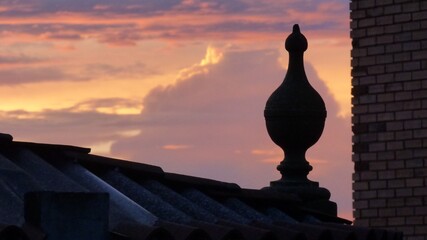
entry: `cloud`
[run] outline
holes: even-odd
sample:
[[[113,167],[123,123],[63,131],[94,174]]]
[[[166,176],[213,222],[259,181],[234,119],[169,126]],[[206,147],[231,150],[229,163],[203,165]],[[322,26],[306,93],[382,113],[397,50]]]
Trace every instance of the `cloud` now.
[[[0,122],[3,129],[7,129],[8,133],[12,134],[16,140],[41,142],[76,145],[84,147],[89,147],[98,145],[108,142],[113,142],[120,139],[134,135],[139,132],[137,131],[141,121],[139,115],[117,112],[116,109],[135,108],[140,108],[140,102],[133,100],[116,98],[110,99],[94,99],[83,102],[69,108],[57,110],[51,110],[47,109],[40,112],[31,112],[22,110],[8,111],[0,111]],[[97,148],[93,151],[97,154]]]
[[[59,68],[49,67],[15,67],[17,68],[0,69],[0,85],[15,85],[29,83],[39,82],[60,81],[81,81],[88,80],[88,78],[70,73],[64,70]]]
[[[66,12],[71,13],[89,13],[95,15],[138,15],[142,14],[149,15],[158,15],[173,11],[186,12],[194,12],[194,11],[207,13],[212,12],[236,12],[245,8],[244,1],[236,0],[176,0],[157,0],[159,1],[143,0],[136,1],[130,0],[123,0],[119,2],[112,0],[79,0],[71,1],[43,0],[29,1],[3,1],[0,6],[3,6],[3,14],[15,16],[23,16],[62,13]]]
[[[330,32],[348,31],[347,14],[347,3],[342,0],[302,1],[268,1],[268,4],[261,4],[257,1],[250,0],[210,1],[193,0],[157,1],[139,1],[125,0],[120,2],[95,0],[87,1],[82,0],[74,1],[38,0],[31,3],[19,1],[9,2],[3,6],[2,16],[7,17],[0,26],[3,37],[22,34],[40,39],[51,40],[78,41],[88,39],[95,39],[100,42],[115,45],[135,45],[138,41],[154,39],[174,40],[178,39],[191,40],[226,40],[232,38],[246,38],[251,35],[268,33],[278,35],[295,23],[300,23],[309,31],[317,31],[325,36],[329,36]],[[16,22],[9,20],[13,18]]]
[[[118,45],[133,45],[138,40],[146,39],[138,33],[141,32],[141,28],[135,23],[118,23],[114,24],[110,23],[98,23],[94,24],[88,23],[12,23],[8,24],[0,24],[0,29],[2,29],[1,36],[8,37],[15,35],[21,35],[33,37],[40,39],[51,40],[57,40],[76,41],[91,38],[96,39],[100,42]]]
[[[26,64],[36,63],[38,62],[42,62],[45,60],[38,58],[34,57],[30,57],[22,54],[20,55],[0,54],[0,65],[7,65]]]
[[[344,0],[320,0],[316,1],[308,0],[301,1],[291,0],[282,1],[266,0],[261,4],[255,0],[160,0],[156,1],[144,0],[135,1],[131,0],[123,0],[119,2],[112,0],[81,0],[69,1],[47,0],[37,0],[31,1],[20,0],[16,1],[2,1],[0,4],[2,7],[2,13],[6,16],[30,16],[46,14],[67,13],[89,13],[95,16],[128,15],[139,15],[143,14],[147,16],[159,15],[163,15],[171,13],[216,14],[220,13],[225,14],[238,14],[244,12],[250,12],[258,14],[277,14],[292,9],[302,12],[306,12],[322,10],[328,10],[318,6],[328,5],[329,10],[336,10],[347,6],[348,2]]]
[[[108,64],[102,64],[98,63],[88,64],[81,66],[72,66],[65,64],[58,63],[53,60],[46,61],[28,57],[8,57],[2,58],[0,55],[0,62],[3,66],[8,65],[8,67],[0,68],[0,86],[13,85],[19,85],[33,83],[68,81],[87,81],[95,79],[108,79],[124,77],[139,77],[159,74],[158,70],[151,68],[147,68],[146,65],[138,61],[134,63],[120,66]],[[31,64],[37,64],[36,66],[32,66]],[[47,66],[50,65],[54,65],[59,64],[56,66]],[[25,63],[25,66],[20,66]]]
[[[141,115],[143,121],[139,127],[141,133],[137,136],[121,140],[112,145],[113,154],[124,156],[129,159],[161,166],[167,171],[175,172],[240,183],[242,186],[258,188],[269,185],[269,181],[278,180],[279,174],[274,168],[283,158],[279,148],[270,140],[266,131],[263,115],[263,111],[266,100],[283,79],[285,70],[277,63],[278,55],[276,51],[262,50],[246,52],[229,52],[224,54],[221,61],[216,64],[207,65],[205,71],[200,71],[186,79],[169,86],[156,88],[144,99],[144,109]],[[347,211],[351,212],[351,158],[350,127],[349,120],[338,117],[338,105],[323,82],[319,79],[313,67],[307,63],[306,72],[312,84],[324,98],[328,111],[328,116],[325,131],[320,141],[309,151],[308,160],[313,159],[314,170],[310,177],[331,190],[333,195]],[[337,186],[336,175],[341,181]]]

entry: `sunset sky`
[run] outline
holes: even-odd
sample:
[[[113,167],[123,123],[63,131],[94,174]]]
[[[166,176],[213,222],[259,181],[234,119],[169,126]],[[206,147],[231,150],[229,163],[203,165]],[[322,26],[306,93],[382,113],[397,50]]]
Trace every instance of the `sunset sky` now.
[[[298,23],[309,44],[305,57],[306,70],[309,80],[325,100],[328,113],[324,134],[316,145],[309,150],[307,157],[314,169],[308,177],[332,191],[332,200],[338,203],[340,216],[351,218],[351,190],[350,67],[350,49],[348,0],[221,0],[213,1],[191,0],[72,0],[6,0],[0,2],[0,104],[1,132],[12,134],[15,140],[75,145],[92,148],[93,153],[157,165],[168,171],[234,182],[243,187],[260,188],[279,178],[276,166],[283,158],[283,153],[269,138],[265,129],[263,110],[268,97],[282,81],[286,72],[288,57],[283,44],[294,23]]]

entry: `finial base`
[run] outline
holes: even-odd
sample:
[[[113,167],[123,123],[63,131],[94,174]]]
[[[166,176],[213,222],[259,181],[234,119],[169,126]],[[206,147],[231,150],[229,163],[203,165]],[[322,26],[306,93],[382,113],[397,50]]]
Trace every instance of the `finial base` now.
[[[292,193],[298,195],[301,199],[306,200],[329,200],[331,195],[329,191],[325,188],[319,187],[319,184],[320,183],[308,180],[306,182],[292,181],[286,181],[282,179],[270,182],[270,187],[267,189],[280,192]]]
[[[270,182],[270,187],[263,188],[263,190],[276,192],[293,194],[299,197],[302,201],[302,206],[308,209],[312,209],[314,211],[323,213],[332,216],[337,216],[337,204],[329,200],[331,193],[325,188],[319,187],[319,183],[309,180],[303,183],[299,182],[291,181],[285,181],[282,179]]]

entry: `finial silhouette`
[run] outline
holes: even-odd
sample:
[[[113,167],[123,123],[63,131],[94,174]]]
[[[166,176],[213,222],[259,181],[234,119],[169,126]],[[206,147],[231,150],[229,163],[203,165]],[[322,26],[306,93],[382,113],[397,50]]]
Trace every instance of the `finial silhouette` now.
[[[307,175],[313,168],[305,158],[305,154],[308,149],[317,142],[323,132],[326,115],[326,110],[324,101],[318,93],[310,84],[305,74],[303,58],[303,53],[307,50],[308,46],[307,40],[303,34],[301,34],[299,26],[295,24],[292,32],[285,41],[285,47],[289,54],[289,66],[283,83],[275,90],[267,101],[264,113],[268,133],[273,141],[284,150],[285,158],[280,163],[277,168],[280,172],[282,176],[281,180],[273,181],[268,189],[296,193],[302,198],[311,199],[329,199],[330,195],[329,190],[319,187],[318,183],[308,180]]]

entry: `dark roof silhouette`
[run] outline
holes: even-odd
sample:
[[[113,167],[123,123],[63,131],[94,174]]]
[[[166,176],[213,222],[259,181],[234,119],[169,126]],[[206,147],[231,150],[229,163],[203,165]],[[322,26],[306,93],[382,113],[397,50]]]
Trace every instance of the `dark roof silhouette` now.
[[[0,239],[55,239],[41,216],[52,216],[61,215],[54,223],[53,231],[62,231],[58,225],[62,215],[69,215],[72,221],[67,223],[66,227],[80,234],[95,234],[97,227],[104,228],[108,236],[100,239],[244,239],[252,240],[269,239],[356,239],[370,239],[387,240],[401,239],[401,235],[395,232],[375,229],[360,228],[349,225],[349,221],[334,216],[330,216],[301,207],[299,198],[291,194],[259,190],[244,189],[233,183],[228,183],[196,177],[164,172],[160,167],[94,155],[90,154],[90,149],[71,146],[22,142],[14,141],[9,134],[0,134]],[[102,224],[98,224],[103,215],[107,220]]]

